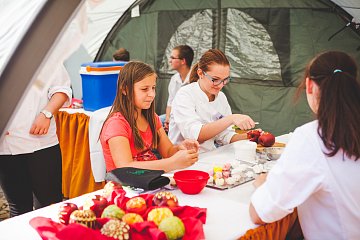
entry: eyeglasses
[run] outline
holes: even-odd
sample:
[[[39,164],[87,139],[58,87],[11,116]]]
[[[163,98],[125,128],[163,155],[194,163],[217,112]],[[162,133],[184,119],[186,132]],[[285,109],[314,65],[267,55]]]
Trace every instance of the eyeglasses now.
[[[178,59],[182,59],[184,58],[180,58],[171,56],[170,57],[171,60]]]
[[[213,85],[216,86],[220,85],[222,83],[225,85],[229,83],[231,81],[231,77],[230,76],[224,79],[214,79],[204,71],[201,71],[204,73],[205,77],[206,77],[213,82]]]

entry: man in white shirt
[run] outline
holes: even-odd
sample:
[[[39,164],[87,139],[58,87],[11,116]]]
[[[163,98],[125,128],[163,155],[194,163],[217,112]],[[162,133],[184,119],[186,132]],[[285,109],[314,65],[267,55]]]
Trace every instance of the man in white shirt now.
[[[170,58],[170,62],[172,69],[177,71],[177,73],[173,75],[170,81],[168,88],[169,97],[168,97],[165,120],[163,124],[166,131],[168,131],[169,125],[170,115],[172,103],[175,96],[178,90],[184,85],[189,84],[189,79],[192,61],[193,61],[194,53],[191,47],[187,45],[180,45],[175,47],[172,51]]]

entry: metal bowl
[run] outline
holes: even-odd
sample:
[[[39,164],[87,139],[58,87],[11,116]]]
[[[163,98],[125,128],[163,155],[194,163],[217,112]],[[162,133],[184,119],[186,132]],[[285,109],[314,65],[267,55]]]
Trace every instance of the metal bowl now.
[[[269,160],[275,160],[279,159],[284,149],[284,147],[267,147],[269,148],[264,148],[264,151]]]

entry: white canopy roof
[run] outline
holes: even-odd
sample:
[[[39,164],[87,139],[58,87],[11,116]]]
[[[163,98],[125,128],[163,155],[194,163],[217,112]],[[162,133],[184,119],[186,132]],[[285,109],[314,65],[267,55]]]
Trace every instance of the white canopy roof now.
[[[83,4],[78,10],[76,15],[63,31],[73,38],[67,46],[62,42],[62,48],[67,50],[60,52],[59,50],[60,58],[56,58],[53,54],[51,59],[57,59],[57,64],[65,64],[72,80],[75,97],[81,97],[81,86],[77,85],[81,82],[78,72],[80,64],[86,61],[92,61],[106,36],[115,23],[123,14],[136,0],[83,0]],[[47,1],[45,0],[15,0],[0,0],[0,22],[2,27],[0,29],[0,74],[2,74],[5,66],[14,52],[18,44],[37,15]],[[330,0],[342,8],[353,17],[352,22],[357,28],[360,27],[360,0]],[[53,69],[48,68],[50,72]],[[75,50],[76,52],[71,55]]]

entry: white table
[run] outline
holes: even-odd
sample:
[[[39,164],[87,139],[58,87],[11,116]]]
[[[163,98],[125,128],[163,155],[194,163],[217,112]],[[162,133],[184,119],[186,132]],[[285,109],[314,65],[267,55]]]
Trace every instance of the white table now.
[[[87,115],[90,116],[94,113],[92,111],[88,111],[83,109],[84,108],[60,108],[59,111],[62,111],[70,113],[68,114],[83,113]]]
[[[251,222],[248,211],[249,204],[251,195],[254,190],[251,182],[249,182],[234,188],[226,190],[218,190],[210,188],[205,188],[199,195],[187,195],[178,190],[172,192],[178,197],[180,205],[186,205],[207,208],[207,219],[204,228],[205,235],[207,240],[216,240],[220,239],[224,240],[231,239],[235,239],[243,235],[246,231],[258,227]],[[0,222],[0,240],[15,239],[31,239],[42,240],[37,233],[29,224],[29,220],[37,216],[49,217],[57,222],[57,212],[61,202],[29,213]],[[210,170],[215,165],[219,165],[234,160],[234,149],[232,144],[221,147],[213,151],[201,154],[198,162],[188,169]],[[69,200],[69,201],[81,206],[88,195],[95,194],[99,194],[99,191],[91,193]]]

